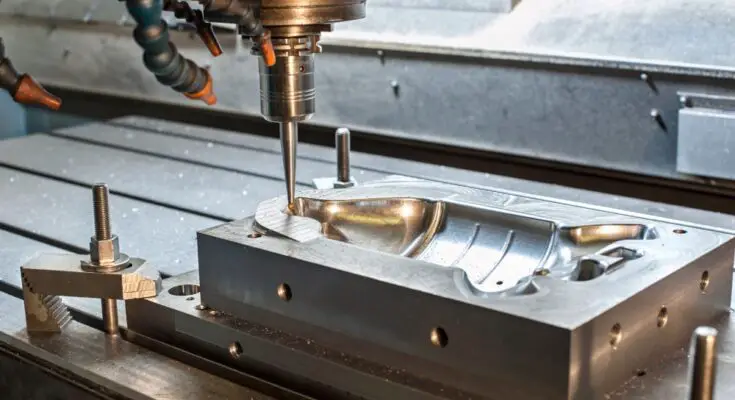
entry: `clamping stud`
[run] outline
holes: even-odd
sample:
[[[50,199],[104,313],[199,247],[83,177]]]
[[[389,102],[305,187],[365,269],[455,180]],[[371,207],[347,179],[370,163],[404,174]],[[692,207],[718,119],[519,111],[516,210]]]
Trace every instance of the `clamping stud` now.
[[[114,335],[119,332],[117,301],[155,297],[162,289],[161,275],[143,259],[129,257],[119,251],[119,240],[111,231],[109,211],[109,190],[106,184],[98,184],[93,187],[95,233],[90,242],[90,257],[79,262],[79,255],[71,254],[43,254],[28,261],[21,268],[26,324],[28,332],[59,332],[72,319],[60,296],[84,297],[101,299],[104,330],[107,334]]]

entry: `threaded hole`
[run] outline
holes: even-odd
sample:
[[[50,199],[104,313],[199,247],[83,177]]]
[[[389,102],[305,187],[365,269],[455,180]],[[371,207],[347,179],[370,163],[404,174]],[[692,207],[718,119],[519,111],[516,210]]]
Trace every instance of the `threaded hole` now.
[[[609,335],[609,344],[614,348],[616,348],[620,342],[622,338],[622,327],[620,323],[616,323],[611,329]]]
[[[168,293],[175,296],[192,296],[200,292],[200,288],[198,285],[190,284],[181,285],[175,286],[169,289]]]
[[[439,327],[435,327],[430,334],[430,341],[434,346],[443,348],[447,346],[448,342],[448,336],[446,332],[443,328]]]
[[[706,289],[708,288],[710,281],[709,271],[704,271],[701,276],[699,283],[700,290],[703,294],[706,293]]]
[[[277,289],[277,293],[279,298],[285,301],[290,301],[292,297],[292,294],[291,289],[289,285],[285,283],[283,283],[279,285]]]
[[[229,345],[228,349],[229,353],[233,359],[238,359],[243,353],[243,349],[239,342],[234,342]]]
[[[657,316],[657,327],[660,328],[664,327],[667,324],[668,320],[668,312],[667,307],[663,306],[662,306],[659,311],[658,315]]]

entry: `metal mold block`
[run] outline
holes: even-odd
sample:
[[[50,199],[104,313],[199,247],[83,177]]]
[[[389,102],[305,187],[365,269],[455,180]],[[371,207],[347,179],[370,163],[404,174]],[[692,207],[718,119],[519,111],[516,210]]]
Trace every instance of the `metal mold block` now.
[[[355,188],[302,192],[294,215],[285,213],[287,203],[283,197],[262,203],[252,221],[236,221],[201,232],[198,239],[202,303],[213,309],[298,336],[318,340],[321,345],[451,387],[472,397],[550,399],[596,399],[686,343],[692,330],[729,310],[735,242],[730,235],[648,218],[502,193],[402,178],[393,178]],[[525,384],[527,376],[534,376],[534,385]]]

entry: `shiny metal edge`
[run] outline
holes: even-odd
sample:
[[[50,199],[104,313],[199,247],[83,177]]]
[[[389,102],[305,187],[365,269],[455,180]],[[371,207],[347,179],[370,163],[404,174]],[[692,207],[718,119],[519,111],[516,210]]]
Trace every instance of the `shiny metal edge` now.
[[[655,217],[604,208],[572,203],[515,192],[450,184],[394,175],[378,181],[368,182],[361,186],[342,189],[306,190],[298,193],[297,197],[324,200],[380,199],[397,197],[423,199],[434,201],[444,201],[551,221],[559,227],[568,227],[607,223],[624,224],[652,224],[657,223],[666,229],[661,233],[668,237],[668,231],[676,229],[676,221],[662,220]],[[284,196],[262,201],[256,209],[255,220],[258,226],[303,243],[322,237],[320,224],[315,220],[290,214],[287,210],[287,202]],[[709,228],[697,226],[695,231],[688,231],[694,236],[703,236],[714,235]],[[730,239],[730,235],[724,234],[715,244],[723,243]]]
[[[685,345],[671,353],[667,359],[653,365],[646,370],[634,371],[633,377],[618,388],[608,393],[605,398],[609,400],[664,400],[686,398],[687,390],[688,358]],[[720,332],[720,339],[718,349],[719,353],[717,365],[718,373],[722,376],[727,376],[735,374],[735,320],[728,315],[713,324]],[[214,316],[204,313],[197,315],[191,311],[186,311],[191,303],[179,301],[175,299],[168,299],[163,304],[156,300],[147,299],[141,301],[149,303],[153,306],[166,308],[174,312],[183,313],[214,324],[223,317]],[[735,381],[720,378],[716,383],[716,393],[724,398],[729,398],[735,395]],[[175,282],[180,283],[197,283],[198,279],[193,272],[174,277],[166,281],[166,285],[170,285]],[[735,307],[735,297],[731,305]]]
[[[275,384],[280,383],[302,393],[298,399],[325,398],[341,399],[354,397],[368,399],[398,398],[405,400],[473,399],[472,395],[458,390],[442,382],[433,381],[426,377],[414,375],[408,371],[370,361],[359,351],[348,353],[327,346],[322,339],[316,340],[268,325],[262,325],[254,319],[242,319],[199,304],[199,296],[193,302],[185,296],[170,295],[168,289],[180,285],[199,284],[199,275],[194,271],[165,279],[163,294],[156,299],[143,299],[130,302],[129,310],[130,330],[135,332],[134,341],[152,349],[166,351],[173,347],[181,350],[178,354],[199,354],[207,357],[213,362],[250,374],[268,375]],[[243,353],[232,354],[236,343]]]

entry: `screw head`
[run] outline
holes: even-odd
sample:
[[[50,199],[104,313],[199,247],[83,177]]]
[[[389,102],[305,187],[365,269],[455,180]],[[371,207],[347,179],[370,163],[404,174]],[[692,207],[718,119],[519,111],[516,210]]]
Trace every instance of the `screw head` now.
[[[87,271],[98,272],[114,272],[122,270],[130,266],[131,262],[129,256],[119,251],[119,243],[117,235],[112,235],[111,239],[103,240],[99,240],[95,237],[91,237],[90,242],[90,262],[82,261],[82,268]]]
[[[101,265],[113,264],[120,256],[119,243],[118,237],[112,234],[112,238],[107,240],[99,240],[95,237],[90,238],[90,253],[92,261],[99,263]]]

